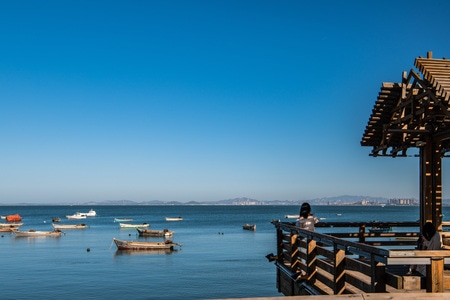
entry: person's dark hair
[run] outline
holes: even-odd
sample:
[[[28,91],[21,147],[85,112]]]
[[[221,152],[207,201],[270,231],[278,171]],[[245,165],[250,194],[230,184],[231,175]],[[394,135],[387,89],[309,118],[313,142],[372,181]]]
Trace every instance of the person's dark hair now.
[[[309,203],[305,203],[307,202],[303,203],[300,209],[300,216],[304,218],[307,218],[309,215],[311,211],[311,207],[310,207]]]
[[[433,236],[436,232],[436,228],[435,227],[431,222],[427,222],[423,227],[423,231],[422,233],[426,240],[430,241]]]

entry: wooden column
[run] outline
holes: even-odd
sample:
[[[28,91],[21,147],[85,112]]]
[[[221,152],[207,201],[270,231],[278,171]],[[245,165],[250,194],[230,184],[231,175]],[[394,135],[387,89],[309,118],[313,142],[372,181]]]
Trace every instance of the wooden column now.
[[[441,155],[440,153],[441,147],[440,143],[431,142],[433,141],[430,137],[426,142],[426,144],[420,148],[420,222],[422,226],[426,222],[432,222],[440,232],[442,229],[442,184]]]
[[[444,257],[431,257],[431,264],[427,266],[427,276],[426,281],[427,279],[426,288],[427,292],[436,293],[444,293]]]
[[[380,262],[376,262],[375,257],[372,253],[371,258],[371,287],[372,291],[370,292],[375,292],[379,293],[386,292],[386,284],[385,280],[386,276],[386,266]]]
[[[315,282],[316,270],[317,266],[316,265],[316,241],[312,239],[308,239],[307,242],[307,260],[306,258],[307,269],[306,273],[310,276],[309,277],[310,282],[314,283]]]
[[[359,228],[359,243],[360,243],[364,244],[365,242],[365,226],[366,226],[365,224],[361,224]]]
[[[291,269],[293,273],[296,273],[300,271],[301,270],[300,266],[299,255],[299,242],[298,235],[296,234],[291,234],[291,246],[290,259]]]
[[[345,250],[341,249],[339,249],[337,244],[334,244],[334,259],[333,274],[334,278],[333,281],[334,283],[333,288],[333,292],[335,295],[339,295],[344,293],[345,287]]]

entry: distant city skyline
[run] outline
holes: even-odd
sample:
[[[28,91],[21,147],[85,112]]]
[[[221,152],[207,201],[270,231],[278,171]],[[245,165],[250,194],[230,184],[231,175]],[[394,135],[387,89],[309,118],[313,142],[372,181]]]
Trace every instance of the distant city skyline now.
[[[337,195],[365,195],[390,198],[419,198],[419,161],[417,157],[399,158],[374,158],[369,156],[371,149],[359,146],[363,133],[383,82],[400,82],[403,72],[413,68],[414,59],[432,50],[434,58],[450,57],[450,40],[444,37],[450,27],[447,14],[450,2],[431,0],[425,5],[418,1],[319,1],[306,3],[299,1],[130,1],[73,1],[19,1],[0,2],[0,32],[2,39],[0,50],[0,203],[65,203],[129,199],[133,201],[213,201],[244,196],[261,200],[282,199],[299,201]],[[450,198],[449,161],[443,159],[443,198]]]

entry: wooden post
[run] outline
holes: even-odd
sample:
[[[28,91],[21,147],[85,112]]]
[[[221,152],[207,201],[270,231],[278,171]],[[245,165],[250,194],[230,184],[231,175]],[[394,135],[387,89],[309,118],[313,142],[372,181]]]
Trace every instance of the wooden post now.
[[[431,264],[428,266],[427,264],[427,277],[426,288],[427,292],[436,293],[443,293],[444,291],[444,257],[432,257],[431,260]]]
[[[296,273],[300,271],[299,252],[299,246],[298,235],[296,234],[292,234],[291,232],[291,246],[290,261],[291,269],[293,273]]]
[[[373,254],[371,256],[371,285],[372,291],[370,292],[378,293],[382,292],[386,292],[386,288],[385,277],[386,274],[385,269],[385,265],[379,262],[376,262]]]
[[[277,240],[277,262],[281,264],[285,263],[284,262],[283,253],[283,232],[278,226],[276,230]],[[282,285],[281,272],[277,267],[276,278],[276,285],[278,292],[282,292]]]
[[[364,244],[365,242],[365,224],[361,224],[359,228],[359,243],[360,243]]]
[[[333,265],[334,271],[333,269],[334,280],[333,293],[336,295],[344,294],[343,293],[345,289],[345,250],[339,249],[338,250],[337,244],[334,244],[334,267]]]
[[[441,144],[437,142],[433,142],[432,138],[428,138],[424,146],[420,147],[420,218],[421,226],[427,222],[432,222],[438,231],[442,231],[442,178],[441,161],[442,161],[440,153]]]
[[[307,273],[309,276],[309,280],[312,284],[313,283],[315,282],[316,268],[316,241],[311,239],[307,241],[307,257],[306,261],[307,269]]]

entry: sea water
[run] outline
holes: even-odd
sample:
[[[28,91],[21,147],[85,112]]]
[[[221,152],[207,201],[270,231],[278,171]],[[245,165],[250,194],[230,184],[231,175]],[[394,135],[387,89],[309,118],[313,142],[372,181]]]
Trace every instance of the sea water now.
[[[276,289],[276,267],[264,257],[270,253],[276,253],[276,235],[272,220],[284,220],[285,215],[298,213],[298,206],[214,206],[0,206],[0,215],[19,214],[24,218],[21,230],[52,230],[52,217],[62,218],[61,224],[85,223],[89,228],[82,230],[65,230],[65,234],[58,238],[31,238],[17,237],[8,233],[0,233],[0,265],[2,272],[0,299],[198,299],[283,296]],[[314,215],[327,221],[416,221],[419,217],[419,207],[339,206],[313,206]],[[180,249],[169,254],[156,252],[130,252],[118,251],[111,239],[159,241],[165,238],[139,238],[135,229],[121,229],[114,219],[120,217],[133,218],[132,223],[149,223],[151,229],[167,229],[175,231],[172,241],[183,245]],[[68,220],[65,216],[79,211],[86,212],[92,208],[97,212],[97,216],[81,220]],[[255,232],[243,230],[242,226],[247,223],[258,225]],[[164,218],[183,216],[183,221],[167,222]],[[444,206],[444,215],[449,208]]]

